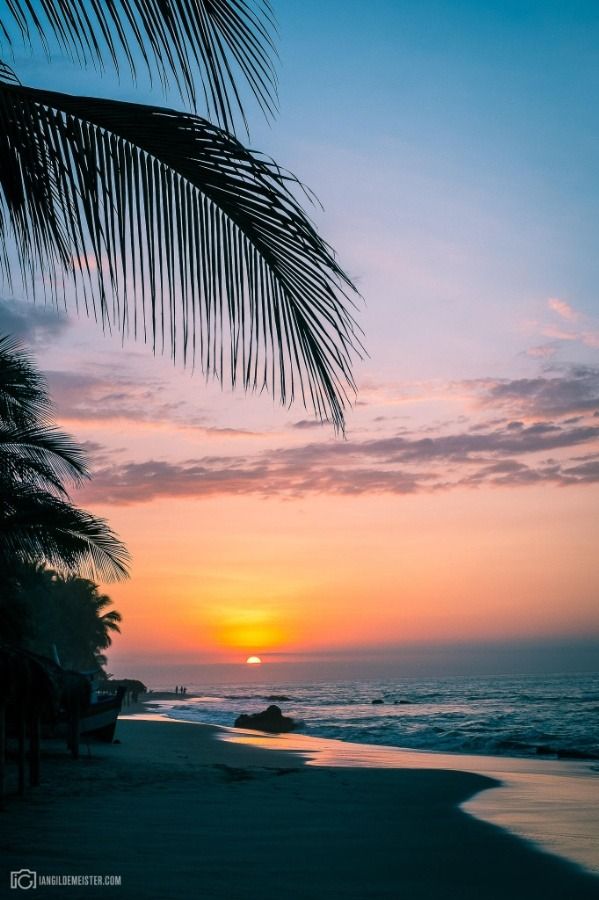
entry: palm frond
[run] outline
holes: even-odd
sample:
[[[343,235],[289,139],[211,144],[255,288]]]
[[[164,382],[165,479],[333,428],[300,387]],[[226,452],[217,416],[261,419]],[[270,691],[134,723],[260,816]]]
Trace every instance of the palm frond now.
[[[126,549],[105,521],[74,507],[69,500],[64,481],[77,484],[89,476],[83,451],[65,434],[49,423],[50,404],[45,380],[16,341],[0,337],[0,572],[13,572],[19,564],[34,565],[44,561],[64,572],[81,571],[107,578],[122,578],[127,576],[128,555]]]
[[[65,486],[53,467],[42,458],[25,458],[18,453],[7,452],[7,448],[0,443],[0,472],[3,477],[17,483],[27,483],[67,498],[68,492]]]
[[[100,619],[101,624],[104,631],[104,638],[106,642],[105,647],[106,648],[112,645],[112,639],[111,632],[121,634],[120,622],[123,620],[121,614],[115,610],[111,610],[111,611],[101,616]]]
[[[7,570],[17,561],[26,563],[43,560],[60,572],[76,571],[91,578],[103,580],[119,580],[127,577],[129,554],[122,543],[104,520],[77,508],[60,498],[29,485],[10,483],[5,490],[0,478],[0,567]]]
[[[350,307],[354,288],[302,210],[292,191],[299,183],[271,161],[244,148],[234,137],[199,117],[170,110],[93,98],[82,98],[0,82],[0,185],[6,202],[0,208],[0,234],[10,227],[19,245],[22,278],[41,276],[44,287],[56,298],[68,299],[62,286],[65,271],[75,283],[86,308],[106,325],[150,339],[155,350],[168,346],[173,356],[193,359],[206,372],[253,390],[269,389],[287,405],[298,395],[321,417],[342,428],[348,388],[353,388],[351,364],[360,344]]]
[[[23,481],[30,481],[41,487],[51,485],[58,493],[67,494],[63,482],[68,481],[76,485],[89,477],[84,451],[73,442],[71,438],[59,429],[51,426],[29,426],[18,428],[0,423],[0,469],[13,475]]]
[[[6,336],[0,336],[0,473],[2,477],[30,483],[42,489],[49,489],[60,495],[66,496],[65,480],[77,485],[88,476],[84,453],[67,435],[50,423],[51,407],[45,379],[35,367],[31,358],[23,349],[18,341]]]
[[[272,11],[267,0],[106,0],[44,0],[34,5],[29,0],[9,0],[0,11],[0,40],[13,49],[16,42],[28,44],[36,34],[49,57],[53,38],[61,50],[81,65],[90,61],[103,66],[107,61],[119,72],[123,58],[134,77],[140,62],[152,78],[156,73],[163,84],[172,84],[197,107],[195,76],[199,75],[208,116],[214,113],[222,127],[232,131],[236,114],[240,114],[247,129],[244,107],[237,84],[239,78],[244,79],[259,105],[267,115],[272,114],[276,105],[276,76],[272,60],[275,53],[273,38],[274,26]]]
[[[14,338],[0,334],[0,420],[17,428],[25,426],[35,422],[41,425],[47,422],[50,411],[50,400],[44,378],[34,365],[30,356]]]
[[[20,84],[20,80],[12,68],[2,60],[0,60],[0,79],[9,83]],[[1,23],[0,28],[1,30]]]

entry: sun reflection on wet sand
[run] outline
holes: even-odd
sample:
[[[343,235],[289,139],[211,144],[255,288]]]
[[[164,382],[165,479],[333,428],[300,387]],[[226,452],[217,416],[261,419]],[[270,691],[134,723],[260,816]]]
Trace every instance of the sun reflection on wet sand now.
[[[267,749],[295,751],[305,756],[308,766],[443,769],[473,772],[495,778],[501,783],[497,788],[482,791],[463,805],[464,810],[481,819],[504,828],[582,866],[599,875],[599,772],[587,762],[438,753],[338,741],[295,734],[270,735],[220,727],[216,733],[220,739]]]

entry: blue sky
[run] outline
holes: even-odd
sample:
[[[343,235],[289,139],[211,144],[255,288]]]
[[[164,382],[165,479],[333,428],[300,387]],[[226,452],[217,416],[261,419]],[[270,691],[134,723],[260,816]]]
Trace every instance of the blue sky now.
[[[547,297],[564,297],[585,315],[596,316],[599,275],[597,245],[599,149],[599,65],[596,54],[599,20],[594,4],[502,3],[331,3],[281,3],[281,116],[270,131],[256,118],[255,143],[271,151],[309,182],[326,205],[322,224],[367,298],[365,326],[377,364],[397,373],[398,356],[409,372],[472,375],[484,366],[496,374],[521,367],[531,334],[522,334],[524,322],[541,317]],[[589,359],[584,348],[568,346],[568,355]]]
[[[596,51],[599,37],[599,12],[593,3],[505,2],[476,3],[456,2],[283,2],[276,5],[280,34],[280,115],[270,125],[254,110],[251,143],[297,173],[317,194],[326,208],[313,214],[366,297],[365,328],[372,357],[395,370],[398,350],[409,369],[417,366],[425,351],[444,375],[445,361],[471,375],[483,362],[499,370],[516,364],[514,356],[524,349],[517,323],[537,317],[546,297],[561,296],[584,314],[596,315],[599,268],[597,245],[599,154],[599,62]],[[182,105],[176,95],[164,98],[141,77],[136,89],[125,76],[119,86],[109,71],[102,79],[62,61],[51,67],[18,59],[18,71],[57,89],[87,92]]]

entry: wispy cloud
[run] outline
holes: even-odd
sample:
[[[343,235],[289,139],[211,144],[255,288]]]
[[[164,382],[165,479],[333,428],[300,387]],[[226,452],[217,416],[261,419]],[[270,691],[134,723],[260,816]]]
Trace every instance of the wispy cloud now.
[[[555,341],[578,342],[589,348],[599,348],[599,330],[596,320],[592,320],[576,309],[568,302],[562,299],[554,297],[547,300],[547,306],[550,311],[559,317],[561,324],[557,324],[553,322],[545,323],[541,328],[542,335]]]
[[[542,483],[564,486],[599,481],[599,367],[572,366],[548,369],[536,377],[512,379],[486,378],[447,383],[369,384],[371,409],[382,395],[384,407],[392,397],[400,406],[432,397],[463,406],[456,414],[420,421],[386,413],[371,418],[367,427],[358,424],[350,440],[337,440],[320,430],[320,424],[303,418],[290,424],[286,435],[270,435],[286,442],[283,446],[227,453],[223,445],[216,454],[177,460],[175,439],[164,457],[127,459],[127,450],[93,447],[95,478],[85,489],[85,502],[108,504],[138,504],[160,498],[252,495],[292,497],[313,494],[359,495],[388,493],[407,494],[464,488],[513,487]],[[158,380],[141,382],[123,372],[101,366],[78,375],[54,370],[48,374],[60,421],[128,423],[176,430],[193,428],[203,433],[235,438],[250,432],[213,426],[199,410],[191,413],[185,401],[168,401]]]
[[[191,411],[187,402],[180,400],[174,401],[161,399],[166,393],[164,385],[157,378],[145,377],[143,382],[123,370],[117,371],[97,365],[95,370],[77,373],[55,370],[45,372],[58,419],[72,427],[80,424],[113,425],[125,422],[130,426],[139,425],[164,427],[169,426],[179,429],[192,429],[203,434],[223,437],[252,436],[254,431],[212,425],[208,416],[196,408]]]
[[[479,397],[479,401],[483,406],[499,409],[513,415],[535,416],[552,415],[567,415],[599,409],[599,368],[590,366],[569,366],[563,370],[533,378],[482,380],[463,383],[464,388],[470,386]]]
[[[130,422],[171,421],[177,416],[182,404],[178,402],[160,402],[160,384],[153,379],[149,379],[143,384],[123,373],[104,371],[74,373],[54,370],[45,372],[56,409],[57,416],[61,421],[78,422],[126,420]]]
[[[448,401],[476,409],[495,409],[505,416],[524,416],[528,417],[571,414],[599,409],[599,367],[578,365],[553,366],[546,366],[542,374],[531,378],[483,378],[444,382],[440,380],[400,383],[370,381],[361,396],[367,396],[370,404],[375,407]],[[539,354],[542,359],[551,354]],[[379,421],[389,417],[377,416]]]
[[[559,316],[569,322],[575,322],[579,320],[580,314],[566,301],[559,298],[550,298],[547,302],[548,307]]]
[[[322,428],[328,426],[323,422],[317,419],[303,419],[292,423],[291,428],[299,430],[309,430]]]
[[[66,315],[58,312],[54,307],[8,299],[0,299],[0,334],[10,335],[20,340],[26,345],[38,348],[50,344],[69,327],[69,321]]]
[[[479,486],[514,487],[543,482],[563,486],[599,481],[599,423],[575,421],[569,422],[540,421],[528,426],[516,421],[499,423],[482,431],[465,431],[433,437],[395,435],[377,440],[316,442],[247,456],[208,456],[175,463],[162,460],[149,460],[100,467],[86,493],[88,502],[123,504],[141,503],[164,497],[203,497],[222,495],[298,496],[317,493],[351,495],[390,493],[401,494]],[[585,448],[585,456],[574,455],[579,448]]]

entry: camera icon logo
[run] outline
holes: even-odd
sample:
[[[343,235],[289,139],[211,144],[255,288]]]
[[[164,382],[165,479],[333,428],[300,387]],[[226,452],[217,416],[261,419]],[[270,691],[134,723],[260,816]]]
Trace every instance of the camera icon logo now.
[[[24,890],[35,889],[37,886],[37,872],[24,868],[25,869],[10,872],[10,885],[11,889],[20,889]]]

